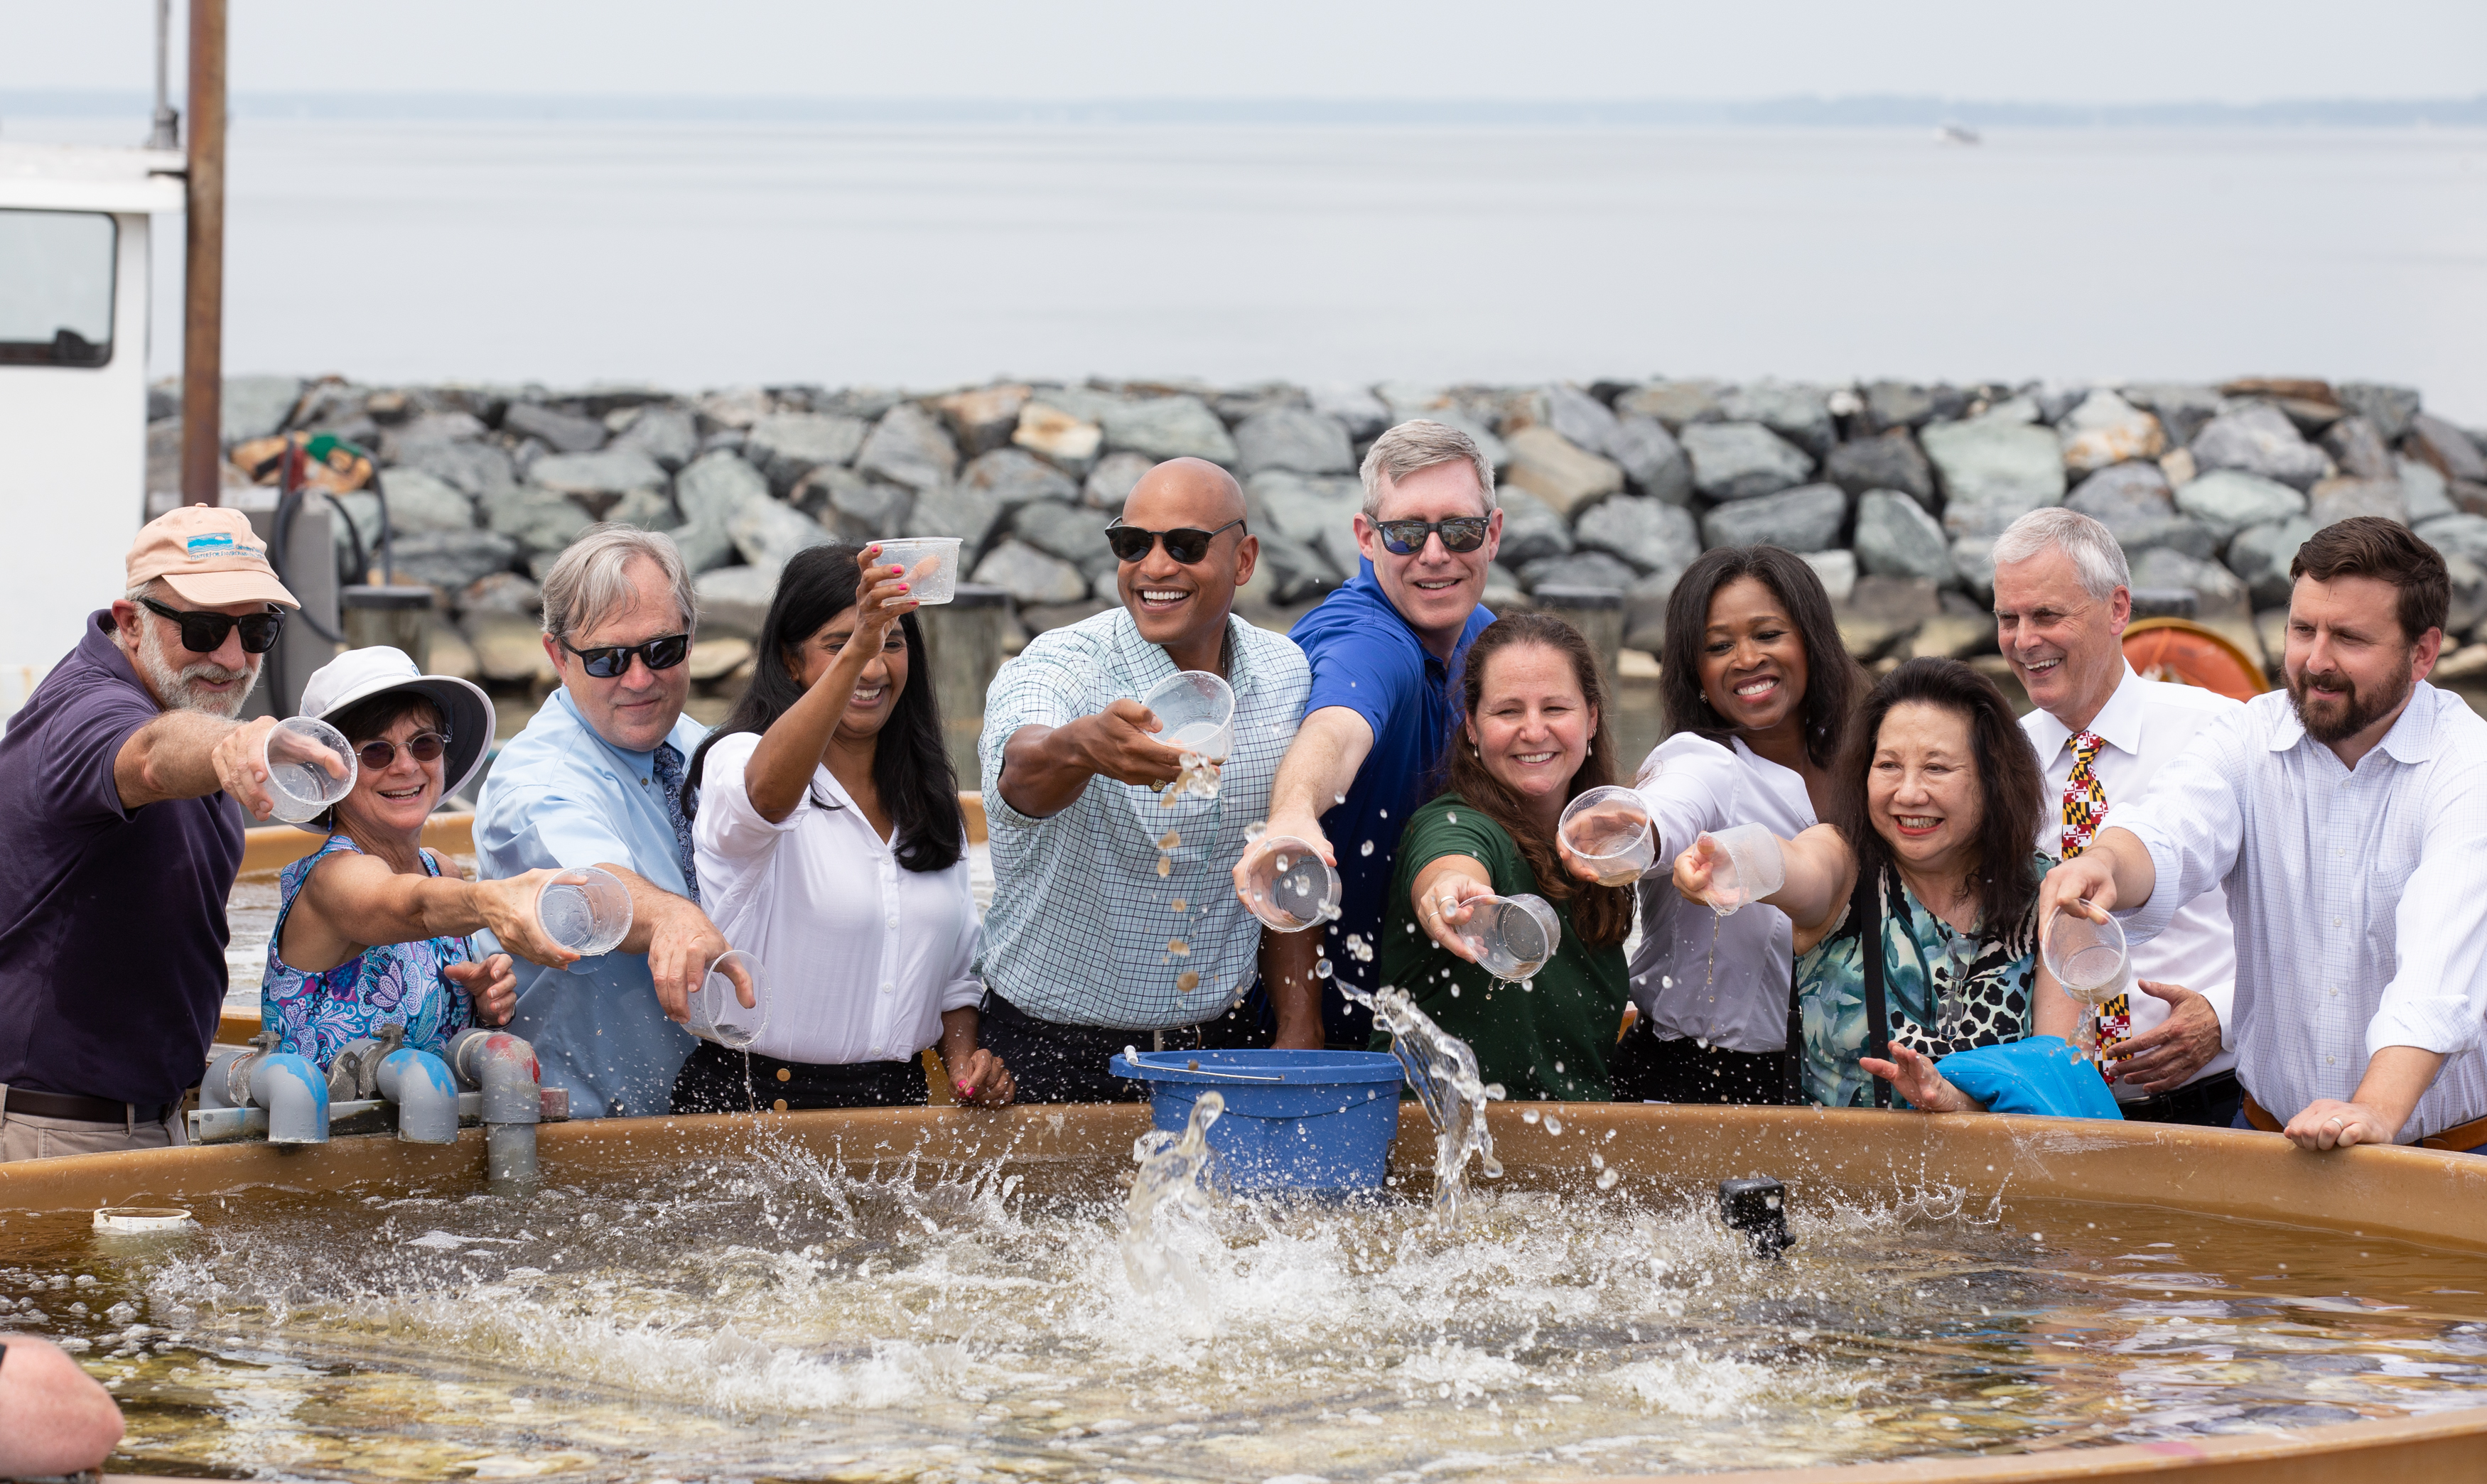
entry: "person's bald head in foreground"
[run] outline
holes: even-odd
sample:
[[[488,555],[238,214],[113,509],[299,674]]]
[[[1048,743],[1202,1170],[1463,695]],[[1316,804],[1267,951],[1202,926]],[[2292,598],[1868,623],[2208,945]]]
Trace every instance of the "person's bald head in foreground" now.
[[[1244,525],[1245,508],[1242,488],[1226,470],[1206,460],[1182,456],[1158,464],[1139,480],[1127,498],[1116,531],[1133,533],[1115,536],[1118,593],[1145,640],[1165,647],[1179,668],[1216,671],[1236,590],[1252,576],[1259,546]],[[1149,533],[1144,549],[1138,533]]]

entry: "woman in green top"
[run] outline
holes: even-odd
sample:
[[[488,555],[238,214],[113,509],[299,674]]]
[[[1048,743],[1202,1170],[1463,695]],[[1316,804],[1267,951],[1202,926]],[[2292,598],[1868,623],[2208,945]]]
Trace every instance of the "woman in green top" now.
[[[1886,1102],[1886,1081],[1910,1106],[1926,1111],[1984,1111],[1933,1069],[1932,1059],[1968,1048],[2010,1043],[2035,1034],[2073,1035],[2080,1011],[2037,960],[2036,888],[2054,860],[2028,846],[2037,833],[2043,782],[2026,736],[1992,682],[1958,661],[1921,657],[1905,663],[1875,685],[1853,728],[1838,769],[1835,818],[1784,842],[1785,884],[1766,900],[1792,920],[1802,1038],[1800,1071],[1803,1091],[1815,1103],[1839,1109]],[[1689,898],[1704,899],[1716,852],[1705,838],[1676,861],[1675,884]]]
[[[1562,810],[1578,793],[1611,783],[1614,744],[1605,723],[1603,687],[1598,659],[1579,633],[1558,618],[1525,614],[1495,621],[1476,638],[1464,667],[1462,723],[1443,768],[1447,791],[1417,810],[1402,835],[1380,954],[1380,980],[1402,987],[1436,1023],[1471,1045],[1486,1083],[1500,1083],[1511,1099],[1609,1100],[1608,1065],[1628,998],[1623,944],[1633,923],[1634,892],[1579,881],[1558,863],[1555,831]],[[1496,981],[1478,964],[1457,930],[1469,918],[1472,897],[1538,894],[1554,907],[1562,926],[1558,951],[1526,982]]]

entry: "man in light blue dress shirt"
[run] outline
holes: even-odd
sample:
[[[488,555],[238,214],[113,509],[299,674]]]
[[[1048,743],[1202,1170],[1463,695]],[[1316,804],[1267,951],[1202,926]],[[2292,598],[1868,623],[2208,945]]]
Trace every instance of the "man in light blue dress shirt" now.
[[[480,798],[474,833],[481,874],[496,879],[537,868],[599,867],[621,878],[631,893],[632,925],[617,950],[564,970],[522,966],[513,1030],[535,1047],[545,1086],[568,1088],[573,1117],[665,1114],[678,1071],[696,1042],[681,1026],[689,993],[728,944],[698,907],[687,819],[679,798],[683,770],[707,729],[682,714],[690,677],[685,662],[696,621],[695,600],[680,555],[670,537],[623,525],[593,526],[565,552],[545,583],[545,646],[564,682],[497,758]]]

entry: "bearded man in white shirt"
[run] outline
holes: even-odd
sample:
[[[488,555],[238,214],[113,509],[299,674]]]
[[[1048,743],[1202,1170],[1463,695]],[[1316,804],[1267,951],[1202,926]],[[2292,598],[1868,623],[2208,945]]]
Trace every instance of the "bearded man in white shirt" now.
[[[2450,587],[2442,556],[2395,521],[2360,516],[2318,530],[2293,559],[2284,695],[2267,694],[2204,727],[2185,753],[2160,771],[2148,794],[2042,884],[2041,913],[2085,902],[2119,913],[2131,936],[2147,942],[2185,901],[2218,880],[2227,883],[2239,959],[2234,1035],[2246,1096],[2241,1123],[2280,1133],[2307,1150],[2396,1141],[2474,1152],[2487,1150],[2487,1060],[2478,1049],[2487,1009],[2487,725],[2458,697],[2424,683],[2442,648]]]
[[[2132,611],[2128,562],[2111,533],[2100,522],[2073,510],[2051,507],[2022,516],[1997,540],[1994,601],[1999,647],[2036,707],[2022,720],[2047,782],[2038,849],[2068,860],[2084,850],[2122,806],[2140,800],[2160,768],[2184,751],[2203,725],[2242,704],[2205,689],[2140,678],[2125,660],[2121,640]],[[2233,1044],[2225,1032],[2233,1018],[2236,953],[2224,889],[2217,884],[2181,906],[2166,929],[2132,951],[2133,986],[2094,1012],[2103,1067],[2127,1119],[2228,1127],[2242,1105]]]

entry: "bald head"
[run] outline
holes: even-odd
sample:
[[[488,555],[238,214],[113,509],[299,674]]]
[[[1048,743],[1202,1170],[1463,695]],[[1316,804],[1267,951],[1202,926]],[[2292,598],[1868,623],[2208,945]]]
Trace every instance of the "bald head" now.
[[[1125,504],[1123,518],[1128,523],[1158,530],[1186,526],[1211,530],[1246,515],[1242,487],[1227,470],[1203,458],[1185,456],[1158,463],[1134,484]]]
[[[1157,464],[1135,483],[1125,503],[1121,523],[1159,535],[1139,560],[1118,563],[1117,591],[1146,641],[1164,646],[1180,668],[1217,670],[1236,588],[1249,580],[1257,561],[1258,542],[1243,524],[1246,514],[1244,494],[1231,473],[1208,460],[1184,456]],[[1195,560],[1180,561],[1168,549],[1162,534],[1175,531],[1214,533],[1202,551],[1189,538],[1177,543]]]

